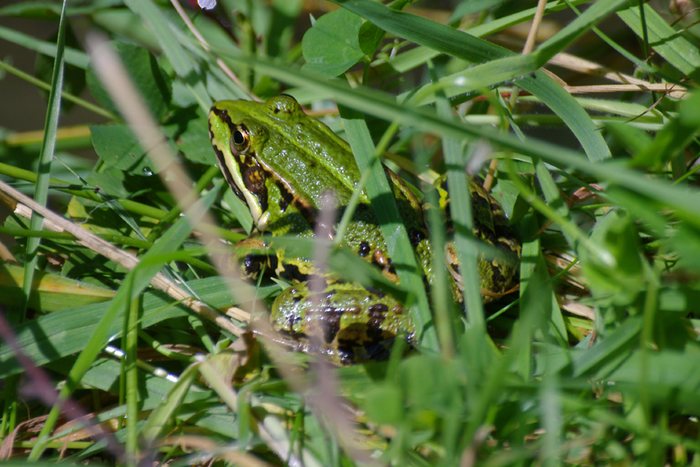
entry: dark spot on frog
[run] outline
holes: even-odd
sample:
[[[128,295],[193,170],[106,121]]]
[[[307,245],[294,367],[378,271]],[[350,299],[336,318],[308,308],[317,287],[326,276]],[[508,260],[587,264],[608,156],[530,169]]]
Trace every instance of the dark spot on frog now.
[[[489,200],[485,196],[475,195],[472,197],[473,219],[475,219],[475,229],[482,231],[482,235],[484,234],[488,235],[489,239],[494,235],[495,235],[493,223],[493,207]]]
[[[293,114],[296,111],[300,111],[300,106],[296,100],[291,96],[287,94],[280,94],[279,96],[273,97],[269,99],[266,103],[271,109],[274,114],[279,114],[280,112],[287,115]]]
[[[268,276],[275,270],[277,263],[277,259],[275,256],[259,254],[248,254],[241,260],[242,271],[247,278],[257,279],[262,273],[264,278]]]
[[[265,178],[264,171],[256,165],[252,166],[245,166],[242,175],[244,183],[247,189],[256,196],[260,205],[262,211],[264,212],[268,210],[268,197],[267,188],[265,184]]]
[[[242,264],[244,272],[248,275],[255,275],[259,274],[262,269],[262,263],[260,255],[246,255],[243,260]]]
[[[355,357],[354,346],[352,341],[339,340],[338,345],[337,354],[341,365],[347,365],[358,362],[357,358]]]
[[[388,310],[387,306],[383,304],[375,304],[369,307],[369,311],[368,334],[370,329],[378,330],[380,326],[386,317],[386,314]]]
[[[378,304],[371,305],[369,308],[370,314],[382,313],[386,313],[388,310],[388,306],[384,304],[380,303],[376,303]]]
[[[385,360],[389,358],[391,348],[396,337],[396,336],[390,333],[383,331],[378,328],[369,328],[367,334],[367,340],[364,344],[364,352],[367,356],[368,359],[375,360]]]
[[[493,291],[497,293],[504,293],[511,284],[511,282],[508,277],[504,276],[502,273],[502,269],[497,266],[491,268],[491,272],[492,276],[491,280]]]
[[[291,264],[285,264],[283,269],[279,275],[282,278],[286,280],[303,282],[308,280],[308,275],[300,272],[298,266]]]
[[[409,236],[412,246],[417,246],[420,242],[422,240],[425,238],[425,233],[418,229],[411,229],[409,233]]]
[[[340,320],[344,310],[329,306],[325,306],[320,313],[320,323],[324,341],[328,344],[334,340],[340,328]]]
[[[375,249],[373,256],[373,262],[377,265],[383,269],[389,268],[390,264],[390,259],[381,249]]]
[[[281,196],[278,203],[280,208],[280,212],[285,212],[288,206],[292,203],[293,199],[293,196],[286,190],[282,189],[280,190]]]
[[[374,343],[384,342],[395,337],[393,334],[387,332],[382,330],[377,326],[373,327],[368,327],[366,331],[367,337],[369,342]]]
[[[294,313],[290,313],[286,315],[284,322],[284,327],[280,328],[276,326],[277,330],[293,337],[300,337],[304,335],[293,331],[297,325],[302,319],[300,315]]]
[[[310,204],[299,197],[294,195],[288,188],[287,186],[274,176],[274,174],[268,174],[272,176],[282,196],[279,202],[280,208],[284,212],[290,204],[294,204],[308,225],[314,225],[318,217],[318,211]]]
[[[361,257],[365,257],[370,253],[371,249],[369,243],[365,241],[362,241],[359,246],[358,253]]]

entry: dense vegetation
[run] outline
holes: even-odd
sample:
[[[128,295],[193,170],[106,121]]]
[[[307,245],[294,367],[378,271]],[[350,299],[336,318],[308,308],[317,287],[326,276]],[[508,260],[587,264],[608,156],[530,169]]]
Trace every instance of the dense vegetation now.
[[[318,2],[291,0],[198,2],[131,0],[4,2],[0,7],[3,95],[0,138],[0,300],[1,457],[79,462],[346,465],[371,462],[402,465],[502,465],[535,464],[700,465],[700,320],[700,192],[697,188],[700,116],[700,34],[698,1],[560,0],[543,1],[471,0],[432,2],[349,0]],[[291,95],[351,143],[371,201],[401,278],[397,288],[418,328],[410,353],[398,342],[387,361],[336,367],[282,346],[266,325],[266,307],[287,284],[279,280],[242,281],[229,252],[252,231],[251,215],[225,184],[209,141],[206,115],[212,102],[223,99],[262,99],[282,93]],[[519,287],[506,297],[483,304],[475,256],[491,250],[469,234],[472,221],[465,171],[499,200],[522,244]],[[429,206],[437,204],[431,182],[443,175],[448,181],[451,211],[426,210],[431,241],[437,252],[453,240],[463,280],[464,304],[454,301],[447,274],[436,274],[428,289],[413,256],[408,233],[394,215],[396,207],[378,158],[416,188]],[[324,266],[354,279],[372,268],[346,250],[333,248]],[[278,245],[313,257],[317,245],[299,238],[281,238]],[[42,91],[40,104],[29,105],[37,89]],[[120,78],[120,63],[130,80]]]

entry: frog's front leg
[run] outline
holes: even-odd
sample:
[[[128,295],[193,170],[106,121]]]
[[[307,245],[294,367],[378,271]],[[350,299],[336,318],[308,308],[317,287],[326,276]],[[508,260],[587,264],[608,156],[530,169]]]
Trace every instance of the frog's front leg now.
[[[398,337],[412,340],[414,328],[406,309],[395,299],[380,292],[372,292],[358,284],[343,282],[326,283],[322,292],[311,293],[307,282],[298,282],[283,291],[273,303],[271,318],[273,326],[276,330],[298,341],[305,351],[318,352],[325,355],[336,363],[345,364],[384,359],[388,356],[393,342]]]

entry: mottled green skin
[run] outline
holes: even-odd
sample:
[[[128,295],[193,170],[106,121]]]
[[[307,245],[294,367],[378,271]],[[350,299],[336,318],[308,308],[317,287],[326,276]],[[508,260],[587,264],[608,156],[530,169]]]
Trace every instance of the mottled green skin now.
[[[361,176],[349,146],[324,124],[306,115],[294,99],[283,95],[262,103],[247,101],[223,101],[215,103],[209,114],[210,135],[222,170],[233,189],[248,204],[259,231],[273,236],[286,235],[312,236],[320,199],[326,190],[333,189],[341,211],[347,204]],[[387,344],[399,334],[412,335],[413,327],[406,310],[393,297],[369,291],[360,285],[339,281],[332,276],[325,276],[323,292],[314,297],[303,277],[315,272],[309,258],[286,258],[276,265],[277,272],[294,283],[273,302],[271,320],[276,329],[299,341],[304,349],[319,351],[337,362],[346,363],[382,357],[386,352]],[[396,279],[381,232],[364,192],[341,243],[376,265],[392,280]],[[396,175],[387,170],[395,197],[423,272],[430,282],[432,250],[427,238],[421,204],[407,185]],[[506,222],[496,202],[477,185],[471,184],[472,196],[481,200],[475,203],[477,226],[474,232],[484,241],[510,252],[520,248],[507,232]],[[484,290],[500,293],[512,285],[517,266],[483,259],[479,262]],[[310,339],[313,322],[321,324],[319,338]],[[249,138],[242,145],[231,142],[243,139],[234,130],[246,132]],[[458,281],[459,272],[456,262],[451,266],[453,275]],[[460,287],[453,287],[458,300]]]
[[[301,350],[322,353],[337,363],[344,364],[387,358],[393,339],[404,334],[409,341],[413,335],[414,329],[406,308],[391,296],[369,291],[358,284],[343,282],[329,282],[321,293],[311,293],[308,282],[298,282],[287,289],[276,299],[272,314],[273,325],[277,330],[298,341]],[[317,339],[310,339],[309,335],[315,335]]]

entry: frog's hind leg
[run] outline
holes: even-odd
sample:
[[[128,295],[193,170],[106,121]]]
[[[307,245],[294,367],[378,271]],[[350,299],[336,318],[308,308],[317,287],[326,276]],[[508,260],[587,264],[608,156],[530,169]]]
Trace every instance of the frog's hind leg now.
[[[369,291],[359,284],[340,282],[326,284],[322,292],[311,293],[307,283],[297,283],[283,291],[273,304],[271,319],[274,327],[284,334],[304,343],[303,347],[311,351],[317,351],[340,365],[387,358],[394,340],[399,336],[410,341],[414,332],[413,325],[404,306],[391,296]]]

